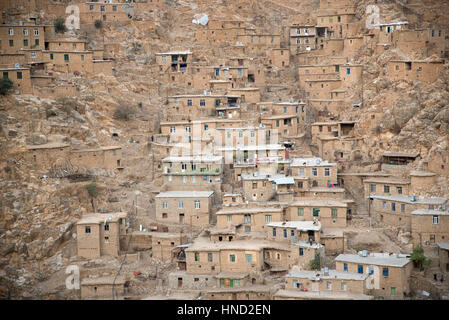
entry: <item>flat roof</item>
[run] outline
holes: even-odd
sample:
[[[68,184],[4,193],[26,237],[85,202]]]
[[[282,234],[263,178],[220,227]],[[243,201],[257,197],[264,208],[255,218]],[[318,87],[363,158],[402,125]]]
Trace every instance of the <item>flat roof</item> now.
[[[272,179],[268,179],[270,180],[276,184],[279,185],[295,184],[294,178],[290,176],[288,177],[277,177]]]
[[[281,208],[260,207],[246,208],[248,207],[242,208],[238,207],[234,207],[232,208],[228,208],[222,209],[217,212],[216,211],[216,215],[223,215],[244,214],[251,214],[251,213],[255,214],[262,213],[260,214],[267,213],[277,212],[281,212],[284,210]]]
[[[308,300],[314,299],[323,300],[372,300],[375,298],[372,296],[348,292],[338,292],[316,291],[309,291],[289,290],[279,289],[274,295],[274,297],[293,298]]]
[[[363,257],[357,254],[341,254],[336,257],[334,261],[365,264],[374,265],[386,266],[397,267],[403,267],[412,261],[407,257],[403,257],[403,255],[397,256],[400,254],[378,253],[370,253],[367,257]]]
[[[321,223],[318,221],[287,221],[283,222],[271,222],[265,225],[269,227],[289,228],[293,228],[302,231],[306,231],[310,230],[319,231],[321,228]]]
[[[282,115],[275,115],[273,116],[261,117],[261,120],[273,120],[289,118],[295,118],[298,116],[296,115],[292,115],[284,114]]]
[[[299,278],[306,278],[310,280],[329,279],[353,280],[358,280],[362,281],[366,280],[369,276],[369,274],[362,274],[350,272],[346,272],[340,271],[333,269],[328,270],[328,274],[326,276],[323,268],[319,271],[307,270],[291,270],[284,278],[292,278],[290,277]]]
[[[70,144],[60,143],[46,143],[48,144],[36,145],[29,145],[25,147],[29,150],[40,149],[48,149],[59,148],[63,148],[70,147]]]
[[[331,163],[318,157],[312,157],[310,158],[293,158],[292,162],[290,166],[293,167],[303,167],[303,166],[307,167],[326,166],[331,166],[335,167],[338,165],[335,163]]]
[[[116,222],[121,218],[126,218],[128,214],[127,212],[117,212],[113,213],[92,213],[84,215],[79,221],[78,219],[77,225],[86,224],[98,224],[103,223],[106,219],[110,222]],[[109,217],[113,217],[110,221]]]
[[[156,55],[177,55],[192,54],[192,52],[190,51],[170,51],[172,52],[156,53],[154,54]]]
[[[448,215],[449,217],[449,211],[434,210],[428,209],[418,209],[411,212],[412,215]]]
[[[414,201],[412,201],[412,196],[408,196],[390,195],[391,196],[385,195],[371,195],[370,198],[374,199],[385,200],[401,202],[412,204],[443,204],[445,203],[447,199],[445,198],[437,197],[433,197],[425,198],[416,196]]]
[[[212,191],[168,191],[166,192],[162,192],[157,195],[156,198],[207,198],[211,196],[214,192]]]
[[[445,250],[449,250],[449,242],[439,242],[441,243],[437,243],[438,247]]]
[[[409,157],[416,158],[419,154],[419,152],[414,152],[412,153],[402,152],[386,151],[382,153],[382,156],[397,157]]]
[[[416,170],[414,170],[409,173],[410,176],[418,176],[425,177],[436,176],[436,174],[432,172]]]
[[[175,238],[181,238],[179,237],[184,236],[186,235],[181,233],[167,232],[148,232],[148,234],[155,238],[170,238],[168,239]]]
[[[308,190],[310,192],[335,192],[344,193],[346,190],[344,188],[338,187],[330,187],[332,188],[326,187],[313,187]]]
[[[410,184],[410,180],[393,177],[380,177],[376,178],[372,178],[366,179],[362,182],[373,183],[383,183],[402,184]]]
[[[234,151],[245,150],[249,151],[266,150],[284,150],[285,148],[284,146],[277,144],[269,144],[265,145],[248,145],[229,147],[217,147],[216,150],[219,151]]]
[[[233,250],[247,250],[260,251],[263,249],[275,249],[289,251],[289,244],[287,243],[277,242],[265,240],[250,239],[244,240],[239,240],[216,242],[211,242],[208,238],[202,237],[198,237],[194,242],[186,251],[210,251]]]
[[[88,149],[72,150],[70,151],[74,153],[92,152],[104,151],[113,150],[121,149],[121,147],[119,146],[106,146],[104,147]]]
[[[179,156],[181,157],[170,156],[163,159],[162,158],[162,162],[218,162],[223,160],[223,156],[205,155],[201,156]]]
[[[326,199],[304,199],[306,200],[301,200],[295,201],[290,204],[290,206],[307,206],[326,207],[347,207],[347,203],[341,201]]]
[[[126,281],[124,276],[119,276],[115,279],[115,277],[116,276],[103,276],[105,277],[91,278],[85,278],[81,281],[81,285],[110,285],[114,284],[117,285],[121,285],[125,284]],[[114,278],[115,280],[115,282],[114,283]]]

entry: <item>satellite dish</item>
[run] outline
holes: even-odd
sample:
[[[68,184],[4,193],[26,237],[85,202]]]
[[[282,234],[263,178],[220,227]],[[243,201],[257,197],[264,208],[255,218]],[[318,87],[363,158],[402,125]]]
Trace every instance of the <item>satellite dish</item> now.
[[[15,68],[20,68],[20,64],[19,63],[15,63]]]

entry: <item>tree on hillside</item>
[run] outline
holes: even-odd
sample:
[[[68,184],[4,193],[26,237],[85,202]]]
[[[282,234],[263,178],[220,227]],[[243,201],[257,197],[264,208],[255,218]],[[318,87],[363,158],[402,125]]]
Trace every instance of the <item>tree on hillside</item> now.
[[[67,28],[65,24],[65,20],[61,17],[56,18],[56,19],[54,23],[55,27],[55,31],[59,33],[62,33],[67,31]]]
[[[6,95],[11,88],[12,88],[13,84],[13,83],[10,79],[6,78],[0,78],[0,94],[2,95]]]

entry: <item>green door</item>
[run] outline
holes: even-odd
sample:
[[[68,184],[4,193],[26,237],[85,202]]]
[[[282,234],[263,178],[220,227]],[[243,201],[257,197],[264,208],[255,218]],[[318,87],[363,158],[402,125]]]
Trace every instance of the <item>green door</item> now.
[[[230,286],[232,289],[234,282],[234,280],[230,279]]]
[[[396,288],[395,287],[391,287],[391,296],[395,296],[396,294]]]

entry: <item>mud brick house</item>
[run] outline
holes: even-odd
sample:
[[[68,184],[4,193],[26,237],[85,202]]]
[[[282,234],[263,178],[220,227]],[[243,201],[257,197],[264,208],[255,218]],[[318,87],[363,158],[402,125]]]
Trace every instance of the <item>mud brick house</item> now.
[[[134,14],[134,5],[127,3],[103,1],[101,2],[87,2],[78,4],[79,8],[80,24],[94,24],[98,20],[103,22],[117,22],[130,20]]]
[[[314,25],[293,25],[289,27],[289,43],[291,52],[308,52],[311,50],[319,49],[323,49],[323,42],[327,35],[327,26],[318,27]]]
[[[87,259],[94,259],[104,255],[108,255],[118,257],[125,248],[123,244],[123,238],[126,239],[127,231],[127,212],[119,212],[117,213],[97,213],[85,215],[76,223],[77,231],[77,248],[78,256]]]
[[[392,253],[369,253],[366,251],[362,251],[357,254],[341,254],[335,258],[337,271],[344,272],[364,274],[369,274],[369,279],[367,289],[375,296],[380,296],[392,299],[397,298],[401,298],[410,293],[410,275],[414,265],[407,255]]]
[[[86,300],[104,300],[119,299],[124,297],[128,292],[129,287],[129,283],[124,276],[118,276],[117,278],[114,276],[104,276],[102,277],[90,278],[86,278],[82,279],[81,284],[81,299]],[[112,292],[114,292],[114,296],[112,296]]]
[[[347,223],[347,214],[348,204],[345,202],[335,200],[321,199],[311,199],[309,200],[305,199],[295,201],[289,204],[288,208],[286,210],[286,218],[290,221],[313,221],[313,219],[318,219],[323,227],[332,228],[337,228],[346,227]]]
[[[155,53],[156,57],[156,63],[159,67],[159,72],[188,72],[190,65],[192,62],[192,51],[170,51],[172,52]]]
[[[277,241],[289,243],[295,243],[299,241],[310,242],[320,242],[320,238],[321,224],[318,220],[306,221],[281,221],[277,218],[277,222],[271,222],[266,224],[266,229],[267,239],[271,241]]]
[[[313,156],[312,158],[293,158],[290,166],[291,170],[291,174],[295,180],[297,189],[303,191],[313,187],[328,187],[337,184],[337,167],[336,163],[332,163]]]
[[[221,182],[221,178],[223,174],[223,157],[219,156],[192,156],[178,157],[170,156],[162,159],[163,167],[163,179],[164,183],[170,190],[174,190],[193,189],[198,190],[215,188],[216,190],[220,190]]]
[[[363,180],[364,188],[364,193],[366,197],[373,195],[409,195],[411,190],[411,183],[409,179],[403,179],[395,177],[372,177]]]
[[[168,191],[159,193],[156,197],[156,219],[161,222],[185,224],[195,226],[206,226],[210,223],[212,203],[213,191]]]
[[[81,166],[89,168],[101,168],[111,170],[123,168],[122,157],[122,148],[119,146],[106,146],[104,147],[89,149],[71,150],[70,157],[70,161],[72,165]]]
[[[176,258],[176,253],[175,248],[180,245],[187,243],[187,236],[181,233],[167,232],[151,232],[151,237],[152,257],[156,258],[163,261],[171,261]]]
[[[332,299],[353,300],[370,300],[374,298],[369,294],[367,287],[368,275],[349,272],[342,272],[335,270],[325,268],[318,271],[299,270],[293,269],[285,276],[285,289],[279,290],[275,295],[275,299],[321,299],[328,300]]]
[[[386,225],[399,228],[403,228],[404,230],[411,231],[412,217],[412,213],[414,210],[423,209],[434,210],[439,208],[445,204],[447,200],[446,198],[433,197],[423,198],[425,197],[409,196],[405,195],[399,196],[387,195],[383,196],[379,195],[374,195],[369,197],[370,201],[369,206],[369,212],[376,220],[381,225]]]
[[[432,82],[436,81],[439,77],[443,69],[444,61],[439,61],[405,60],[391,60],[388,64],[388,75],[390,80],[402,80],[413,81],[418,80],[424,82]]]
[[[30,49],[43,50],[45,43],[45,34],[52,34],[55,28],[51,25],[40,25],[29,22],[25,22],[21,24],[0,24],[0,54],[20,53],[20,49]]]
[[[217,220],[216,228],[225,229],[234,226],[237,232],[265,232],[266,224],[272,221],[280,221],[283,217],[283,208],[267,207],[232,207],[230,208],[224,208],[216,212]]]
[[[427,245],[433,245],[439,242],[446,242],[449,238],[449,210],[442,210],[418,209],[411,212],[411,227],[412,241],[414,244]]]
[[[70,145],[63,143],[48,143],[46,144],[36,145],[32,145],[26,146],[26,151],[25,158],[31,163],[35,166],[44,170],[48,170],[56,163],[66,162],[70,156]]]
[[[17,90],[21,94],[32,94],[33,91],[30,72],[30,68],[26,68],[18,66],[16,67],[0,68],[0,75],[2,78],[11,80],[13,84],[13,90]]]

